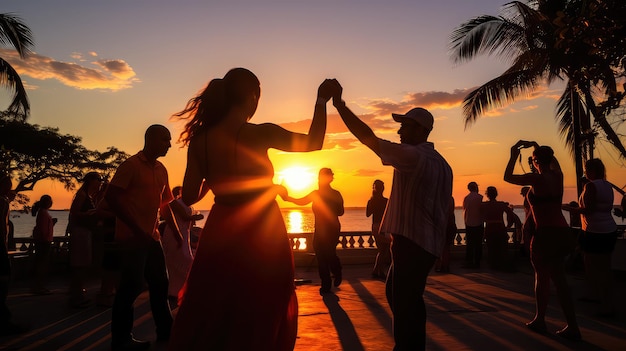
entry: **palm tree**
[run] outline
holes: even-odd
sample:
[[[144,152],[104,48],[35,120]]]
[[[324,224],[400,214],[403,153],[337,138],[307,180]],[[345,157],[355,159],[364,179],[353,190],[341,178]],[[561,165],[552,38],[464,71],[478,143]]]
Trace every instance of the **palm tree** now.
[[[30,28],[18,17],[10,13],[0,13],[0,45],[5,46],[12,46],[18,53],[23,60],[30,52],[33,45],[33,38]],[[0,57],[0,85],[5,87],[14,92],[12,101],[7,111],[19,119],[24,120],[27,118],[30,111],[30,107],[27,95],[26,90],[19,75],[11,65],[5,60]]]
[[[481,54],[496,55],[512,63],[505,72],[474,90],[464,100],[463,111],[467,128],[489,109],[503,106],[531,92],[542,84],[566,80],[567,85],[557,104],[557,117],[560,125],[560,132],[573,155],[576,166],[578,192],[582,190],[582,166],[584,159],[593,157],[594,140],[600,130],[622,156],[626,158],[626,149],[607,118],[614,110],[619,109],[624,98],[624,91],[618,91],[618,81],[625,77],[626,57],[626,0],[531,0],[526,3],[516,1],[505,4],[500,16],[483,15],[469,20],[454,30],[451,36],[451,56],[455,62],[468,61]]]

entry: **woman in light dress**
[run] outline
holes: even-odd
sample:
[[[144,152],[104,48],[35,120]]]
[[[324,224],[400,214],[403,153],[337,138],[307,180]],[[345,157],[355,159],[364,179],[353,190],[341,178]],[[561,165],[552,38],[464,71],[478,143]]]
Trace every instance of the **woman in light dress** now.
[[[182,244],[175,238],[175,232],[170,225],[172,222],[171,218],[166,218],[165,223],[165,227],[162,234],[162,244],[169,276],[169,286],[168,293],[171,301],[177,301],[179,293],[186,279],[188,273],[193,261],[193,256],[190,243],[190,234],[196,220],[200,220],[205,217],[201,214],[194,214],[193,208],[185,204],[182,200],[182,187],[178,186],[171,189],[175,199],[170,203],[170,205],[182,237]]]

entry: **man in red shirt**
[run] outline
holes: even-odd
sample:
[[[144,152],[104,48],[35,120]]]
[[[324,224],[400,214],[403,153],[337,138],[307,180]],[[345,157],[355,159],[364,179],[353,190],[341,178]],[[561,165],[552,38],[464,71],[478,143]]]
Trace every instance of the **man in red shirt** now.
[[[116,216],[116,239],[123,248],[120,283],[112,308],[111,334],[112,338],[112,350],[147,350],[150,346],[150,342],[133,339],[132,331],[134,318],[133,311],[133,303],[142,291],[144,278],[148,284],[152,312],[156,325],[157,341],[168,341],[173,320],[168,300],[168,278],[163,251],[160,242],[160,235],[157,229],[160,208],[169,209],[168,203],[174,199],[169,185],[167,169],[156,159],[166,155],[171,145],[171,135],[168,129],[161,125],[152,125],[146,130],[144,149],[123,162],[118,168],[107,189],[106,199]]]

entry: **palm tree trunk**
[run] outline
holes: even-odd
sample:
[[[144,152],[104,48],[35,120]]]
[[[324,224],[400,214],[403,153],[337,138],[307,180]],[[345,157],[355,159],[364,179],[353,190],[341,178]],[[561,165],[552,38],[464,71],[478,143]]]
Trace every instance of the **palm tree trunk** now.
[[[579,101],[579,97],[574,95],[578,90],[574,82],[570,79],[569,83],[570,85],[571,102],[572,106],[571,110],[572,112],[572,116],[574,147],[574,156],[577,191],[577,195],[580,196],[583,187],[582,180],[584,174],[583,171],[583,162],[581,126],[579,105],[577,102]]]

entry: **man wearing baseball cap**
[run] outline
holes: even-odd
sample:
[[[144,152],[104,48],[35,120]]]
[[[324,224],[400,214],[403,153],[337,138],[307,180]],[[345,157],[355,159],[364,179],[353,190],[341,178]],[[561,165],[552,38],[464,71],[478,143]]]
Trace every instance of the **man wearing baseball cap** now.
[[[433,127],[434,119],[431,113],[424,108],[416,107],[404,114],[392,114],[393,119],[401,124],[398,133],[400,137],[400,144],[378,138],[371,129],[352,112],[341,98],[342,88],[337,81],[337,95],[333,97],[333,102],[345,124],[355,137],[379,156],[383,164],[394,167],[393,183],[387,207],[380,230],[392,234],[392,264],[386,285],[387,299],[393,314],[393,328],[395,344],[394,351],[415,350],[424,350],[426,337],[426,312],[423,296],[428,275],[437,259],[442,253],[446,239],[446,226],[449,214],[449,207],[452,196],[452,171],[450,166],[427,139]]]

